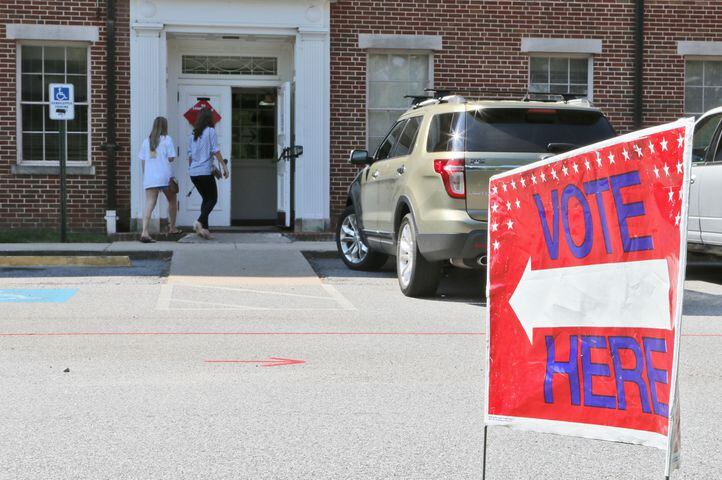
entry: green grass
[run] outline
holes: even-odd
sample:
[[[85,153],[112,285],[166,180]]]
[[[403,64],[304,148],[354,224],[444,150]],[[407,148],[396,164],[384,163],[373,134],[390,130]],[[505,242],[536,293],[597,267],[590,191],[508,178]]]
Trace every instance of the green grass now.
[[[13,230],[0,230],[0,243],[55,243],[60,242],[60,234],[59,230],[28,230],[17,229]],[[106,235],[102,233],[92,232],[68,232],[68,241],[71,243],[107,243],[108,239]]]

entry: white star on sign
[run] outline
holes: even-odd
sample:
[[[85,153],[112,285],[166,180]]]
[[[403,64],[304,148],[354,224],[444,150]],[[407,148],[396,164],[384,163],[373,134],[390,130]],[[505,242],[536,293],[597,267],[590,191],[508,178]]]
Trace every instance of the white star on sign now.
[[[507,190],[507,185],[504,183],[502,183],[502,188],[505,193]]]
[[[681,188],[680,187],[679,194],[679,199],[681,200],[683,196],[683,192]]]
[[[512,179],[511,183],[510,183],[512,187],[512,189],[516,189],[516,184],[515,180]]]
[[[599,167],[603,166],[602,165],[602,160],[600,156],[599,152],[596,152],[596,161]]]
[[[500,246],[500,243],[499,242],[495,240],[493,243],[494,250],[498,250]]]
[[[540,173],[540,177],[543,182],[546,182],[546,176],[544,172],[543,171]]]
[[[551,172],[551,174],[554,179],[558,179],[557,173],[555,169],[551,169],[550,174]]]
[[[498,226],[500,226],[495,222],[491,224],[492,232],[496,232],[498,230]]]
[[[656,164],[653,170],[655,174],[656,177],[659,178],[659,170],[656,166]]]
[[[677,138],[678,146],[678,147],[682,148],[684,141],[684,139],[682,135],[681,135]]]
[[[666,176],[669,176],[669,168],[665,162],[663,169],[665,173]]]
[[[496,213],[498,211],[499,207],[497,204],[493,204],[492,207],[493,212]]]
[[[651,154],[655,153],[655,150],[654,145],[652,141],[650,141],[648,145],[648,147],[650,151]]]
[[[578,166],[575,162],[572,166],[576,174],[577,172],[578,174],[579,170]]]
[[[626,148],[622,152],[626,162],[627,161],[630,159],[629,153]]]
[[[564,176],[568,176],[568,168],[565,166],[562,167],[562,171],[564,175]]]
[[[537,179],[535,175],[533,174],[532,173],[531,179],[533,184],[537,184]]]
[[[682,215],[678,214],[677,215],[675,218],[675,225],[678,226],[679,226],[681,220],[681,216]]]
[[[635,144],[634,147],[634,149],[640,158],[641,157],[643,156],[643,150],[639,147],[640,146]]]
[[[586,168],[586,170],[590,170],[590,163],[588,159],[586,159],[584,163],[584,164]]]
[[[513,226],[514,224],[513,220],[509,219],[506,223],[507,226],[509,230],[513,230]]]
[[[520,200],[518,199],[516,199],[515,202],[516,208],[519,209],[521,204]]]
[[[613,153],[610,153],[608,157],[608,158],[610,165],[615,163],[615,157]]]
[[[507,201],[506,203],[506,207],[508,211],[511,211],[511,202]]]
[[[520,181],[522,186],[522,187],[526,187],[526,181],[524,177],[521,177]]]
[[[677,173],[683,173],[683,165],[681,162],[676,164]]]
[[[662,151],[666,151],[668,150],[667,145],[668,142],[667,142],[666,138],[662,138],[664,139],[660,142],[661,148],[662,146]]]
[[[670,191],[668,193],[669,202],[672,203],[674,203],[674,192],[671,188]]]
[[[492,192],[494,195],[498,194],[498,189],[495,185],[492,189]]]

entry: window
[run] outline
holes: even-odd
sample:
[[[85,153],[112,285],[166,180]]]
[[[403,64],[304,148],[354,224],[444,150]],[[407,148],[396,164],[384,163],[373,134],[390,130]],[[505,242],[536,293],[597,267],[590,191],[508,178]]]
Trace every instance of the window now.
[[[693,139],[693,151],[692,158],[694,162],[700,162],[704,161],[706,153],[722,117],[722,113],[719,114],[711,115],[699,121],[695,127]]]
[[[66,149],[68,162],[89,162],[88,83],[88,49],[84,46],[53,46],[19,45],[20,61],[19,91],[20,103],[18,124],[21,130],[19,150],[19,159],[24,162],[60,162],[60,122],[49,119],[48,89],[50,83],[70,83],[74,85],[75,95],[75,119],[67,122]]]
[[[244,91],[232,94],[232,158],[242,160],[261,160],[276,159],[277,155],[276,146],[276,90],[252,92]]]
[[[685,63],[685,113],[691,115],[699,115],[712,108],[722,104],[722,61],[688,60]]]
[[[406,126],[403,131],[396,146],[393,151],[391,157],[405,156],[412,152],[413,148],[421,122],[422,118],[420,115],[409,119]]]
[[[368,54],[367,125],[368,150],[373,151],[381,142],[389,128],[397,119],[400,115],[408,109],[410,102],[404,95],[416,95],[423,94],[425,89],[430,86],[430,54],[379,53]]]
[[[598,112],[591,111],[559,109],[487,108],[476,111],[438,114],[433,117],[426,150],[432,152],[462,151],[481,152],[514,152],[547,153],[549,143],[573,144],[575,146],[583,146],[613,137],[615,133],[606,118]]]
[[[375,157],[374,155],[375,160],[383,160],[389,158],[391,152],[403,129],[405,125],[406,121],[405,120],[396,123],[393,127],[380,146],[377,151]]]
[[[591,58],[545,57],[531,56],[529,67],[529,91],[540,93],[569,93],[582,94],[591,98]]]
[[[228,75],[277,75],[277,57],[219,56],[182,55],[182,74]]]

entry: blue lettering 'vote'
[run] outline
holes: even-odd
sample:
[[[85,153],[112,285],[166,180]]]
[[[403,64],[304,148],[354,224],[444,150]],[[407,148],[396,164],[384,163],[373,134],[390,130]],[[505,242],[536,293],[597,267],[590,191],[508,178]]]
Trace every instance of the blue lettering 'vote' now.
[[[627,388],[636,389],[639,395],[642,413],[653,413],[668,418],[668,405],[659,401],[656,384],[668,384],[667,371],[654,368],[652,361],[652,352],[667,353],[666,341],[661,338],[643,338],[641,346],[633,337],[619,336],[583,336],[571,335],[569,339],[569,359],[557,360],[554,336],[545,336],[547,356],[546,371],[544,382],[544,398],[546,403],[554,404],[553,379],[560,375],[566,377],[569,387],[571,405],[611,409],[627,410]],[[610,377],[614,372],[616,395],[606,395],[594,394],[592,386],[594,377]],[[596,349],[607,352],[611,358],[612,370],[607,363],[591,362],[591,351]],[[634,359],[634,368],[626,368],[622,367],[621,354],[623,350],[630,352]],[[581,373],[578,367],[581,356]]]
[[[603,193],[610,190],[616,209],[616,217],[624,252],[646,251],[654,249],[653,238],[649,236],[630,237],[627,219],[646,215],[643,202],[624,203],[621,189],[641,184],[638,170],[622,174],[593,180],[584,183],[584,191],[572,184],[567,185],[562,192],[560,204],[558,189],[551,190],[551,226],[539,193],[533,195],[548,253],[552,259],[557,259],[559,255],[560,231],[560,214],[567,246],[576,258],[585,258],[592,250],[594,238],[594,222],[592,218],[592,208],[587,196],[594,198],[599,218],[605,249],[608,254],[614,253],[610,237],[606,210],[604,204]],[[583,212],[584,235],[580,243],[576,243],[571,233],[569,213],[569,206],[571,199],[575,199]]]

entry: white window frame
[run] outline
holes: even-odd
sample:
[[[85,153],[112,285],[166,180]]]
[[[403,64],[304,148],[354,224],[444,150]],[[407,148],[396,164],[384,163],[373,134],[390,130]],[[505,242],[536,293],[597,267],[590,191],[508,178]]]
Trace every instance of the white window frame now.
[[[211,79],[215,80],[228,78],[238,80],[275,80],[280,79],[280,70],[282,58],[276,54],[240,54],[214,53],[210,54],[204,53],[190,53],[186,51],[182,51],[179,55],[179,78],[190,79]],[[276,74],[219,74],[197,73],[185,73],[183,70],[183,56],[224,57],[255,57],[274,58],[276,62]]]
[[[689,113],[687,109],[686,100],[686,87],[687,89],[686,80],[686,64],[688,61],[709,62],[722,62],[722,56],[706,56],[688,55],[683,57],[685,75],[684,75],[682,87],[683,87],[683,111],[684,115],[693,115],[698,118],[706,112],[704,111],[697,113]],[[704,110],[704,78],[701,85],[703,86],[693,88],[701,88],[703,97],[702,98],[702,107]]]
[[[434,51],[428,50],[406,49],[369,49],[366,53],[366,83],[365,120],[365,148],[369,148],[370,133],[369,124],[370,100],[370,70],[369,68],[371,55],[385,54],[412,55],[428,55],[428,76],[426,88],[434,88]],[[374,152],[369,151],[370,156],[374,154]],[[395,122],[388,127],[392,127],[396,122]]]
[[[590,102],[593,101],[594,67],[593,55],[587,54],[561,53],[537,52],[532,52],[528,54],[528,65],[527,69],[528,73],[527,82],[527,91],[531,91],[531,62],[532,58],[552,58],[575,59],[587,59],[588,63],[587,82],[587,97]]]
[[[84,167],[92,165],[91,155],[92,151],[92,109],[91,46],[88,42],[58,41],[21,40],[16,42],[16,140],[17,164],[23,166],[54,167],[59,166],[59,161],[23,160],[22,97],[22,46],[77,47],[86,47],[87,88],[87,101],[79,104],[87,107],[87,133],[88,137],[87,144],[87,161],[67,161],[67,167]]]

